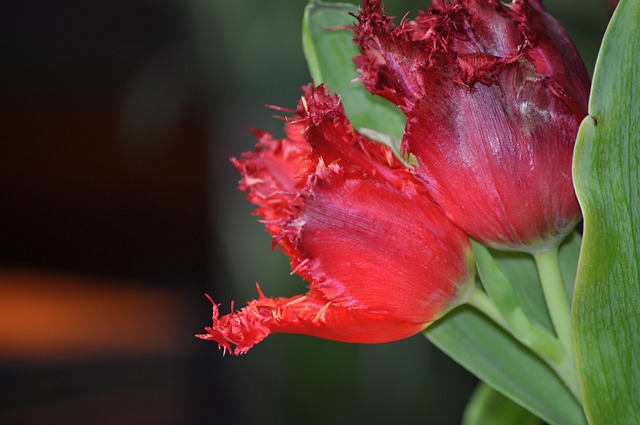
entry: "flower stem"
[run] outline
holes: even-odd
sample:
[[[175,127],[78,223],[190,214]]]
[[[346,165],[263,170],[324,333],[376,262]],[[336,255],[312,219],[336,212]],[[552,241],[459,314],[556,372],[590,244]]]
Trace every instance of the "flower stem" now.
[[[559,358],[552,358],[547,352],[536,346],[529,341],[523,340],[521,334],[515,333],[507,321],[494,303],[482,288],[476,287],[469,297],[467,303],[482,313],[488,318],[513,336],[517,340],[525,345],[535,353],[554,370],[579,402],[582,402],[580,391],[578,387],[577,377],[570,344],[570,339],[566,340],[569,345],[565,347],[565,342],[557,338],[563,352]],[[564,292],[564,288],[560,274],[556,254],[556,260],[551,256],[547,259],[543,258],[542,262],[549,261],[552,265],[555,260],[557,272],[555,274],[556,283],[560,283],[560,288],[563,292],[561,297],[557,294],[553,294],[553,297],[564,301],[567,310],[562,314],[567,314],[565,324],[567,324],[562,332],[566,332],[570,336],[568,300]],[[541,270],[540,272],[541,280],[549,282],[551,276],[543,275]],[[552,314],[554,326],[558,318],[558,314]],[[546,296],[550,291],[544,290]],[[554,304],[554,308],[558,309]]]
[[[504,329],[509,332],[510,332],[509,326],[504,318],[493,302],[488,296],[484,290],[477,286],[473,291],[467,303],[475,308]]]
[[[558,247],[553,250],[534,254],[535,261],[538,269],[543,292],[554,328],[560,342],[564,348],[568,356],[572,356],[571,325],[570,305],[568,297],[566,293],[563,280],[560,269],[558,253]]]

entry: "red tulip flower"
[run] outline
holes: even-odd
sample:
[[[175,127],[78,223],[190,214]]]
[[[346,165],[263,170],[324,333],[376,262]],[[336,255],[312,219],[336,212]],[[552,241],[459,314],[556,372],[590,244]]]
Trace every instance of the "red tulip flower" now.
[[[580,209],[573,190],[571,167],[575,139],[580,122],[586,115],[590,82],[584,65],[565,31],[543,8],[540,0],[516,0],[509,4],[494,0],[433,0],[434,7],[421,13],[412,21],[404,19],[397,27],[385,13],[378,0],[365,0],[356,29],[356,39],[363,55],[355,59],[367,89],[399,105],[408,118],[402,147],[416,156],[419,165],[414,172],[450,219],[474,238],[487,245],[535,253],[554,248],[580,219]]]
[[[417,333],[458,303],[465,301],[474,280],[474,261],[470,243],[465,233],[450,222],[428,195],[424,187],[388,148],[371,141],[356,132],[347,120],[338,98],[330,95],[325,86],[314,89],[308,86],[298,107],[286,121],[286,137],[278,140],[263,132],[257,132],[259,142],[254,153],[247,153],[234,162],[242,177],[239,187],[248,192],[248,199],[259,207],[255,212],[263,217],[267,230],[290,259],[293,271],[303,277],[309,285],[307,293],[290,298],[268,298],[258,289],[259,297],[240,310],[220,317],[217,303],[213,307],[213,324],[201,338],[216,341],[221,348],[234,354],[242,354],[272,333],[304,334],[343,342],[378,343],[402,339]]]

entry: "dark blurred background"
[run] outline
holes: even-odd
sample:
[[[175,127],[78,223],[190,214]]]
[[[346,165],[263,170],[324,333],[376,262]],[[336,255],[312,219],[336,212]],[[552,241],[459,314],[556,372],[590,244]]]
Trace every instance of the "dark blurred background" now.
[[[349,345],[290,335],[274,335],[240,358],[223,357],[215,345],[193,337],[210,323],[211,307],[203,294],[210,292],[226,311],[232,298],[240,306],[254,295],[257,280],[269,296],[304,292],[304,284],[289,275],[288,262],[280,252],[270,252],[271,240],[251,213],[252,207],[236,188],[238,177],[227,159],[253,147],[255,141],[247,125],[281,134],[281,124],[264,105],[294,106],[308,77],[300,37],[304,0],[59,0],[28,0],[5,3],[0,18],[1,65],[0,85],[0,424],[266,424],[457,423],[476,380],[418,336],[397,343],[373,346]],[[558,0],[545,3],[571,32],[591,71],[609,13],[603,0]],[[388,12],[397,16],[426,5],[417,1],[388,1]]]

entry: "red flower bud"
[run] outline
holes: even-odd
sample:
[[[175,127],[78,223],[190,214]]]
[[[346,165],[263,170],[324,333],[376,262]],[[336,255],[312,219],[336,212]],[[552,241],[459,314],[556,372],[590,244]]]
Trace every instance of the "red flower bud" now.
[[[259,140],[255,153],[246,153],[234,163],[242,176],[240,187],[248,192],[248,199],[258,206],[256,213],[263,217],[268,231],[291,260],[292,269],[309,283],[308,293],[290,298],[266,298],[258,287],[259,297],[239,311],[220,317],[216,303],[213,307],[213,324],[201,338],[215,341],[225,350],[240,355],[272,333],[297,333],[346,342],[377,343],[402,339],[417,333],[462,300],[474,281],[474,260],[468,237],[447,219],[412,173],[394,157],[388,148],[369,140],[356,132],[347,120],[339,100],[321,86],[316,89],[307,87],[293,118],[286,119],[286,137],[278,141],[266,133],[256,132]]]
[[[365,0],[355,33],[363,55],[355,59],[367,89],[399,105],[408,117],[402,146],[417,157],[419,165],[414,171],[450,219],[474,238],[490,246],[534,252],[553,248],[580,220],[580,210],[572,185],[571,163],[578,126],[586,114],[590,82],[584,65],[565,31],[543,8],[540,0],[516,0],[507,5],[495,0],[434,0],[434,7],[421,13],[412,21],[405,19],[396,27],[380,7],[380,0]]]

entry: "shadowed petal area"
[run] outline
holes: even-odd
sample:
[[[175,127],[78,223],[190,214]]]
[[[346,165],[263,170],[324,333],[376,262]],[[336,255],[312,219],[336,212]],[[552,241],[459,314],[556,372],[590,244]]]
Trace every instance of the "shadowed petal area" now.
[[[550,95],[539,82],[540,78],[520,68],[512,68],[499,74],[506,84],[489,86],[477,85],[472,96],[455,82],[445,83],[431,87],[431,98],[419,101],[406,110],[409,117],[405,134],[406,145],[418,159],[420,166],[415,173],[425,184],[434,198],[454,221],[476,239],[501,247],[546,246],[552,247],[580,219],[580,211],[572,185],[571,166],[575,136],[579,123],[560,99]],[[506,97],[518,100],[512,106],[499,100]]]

